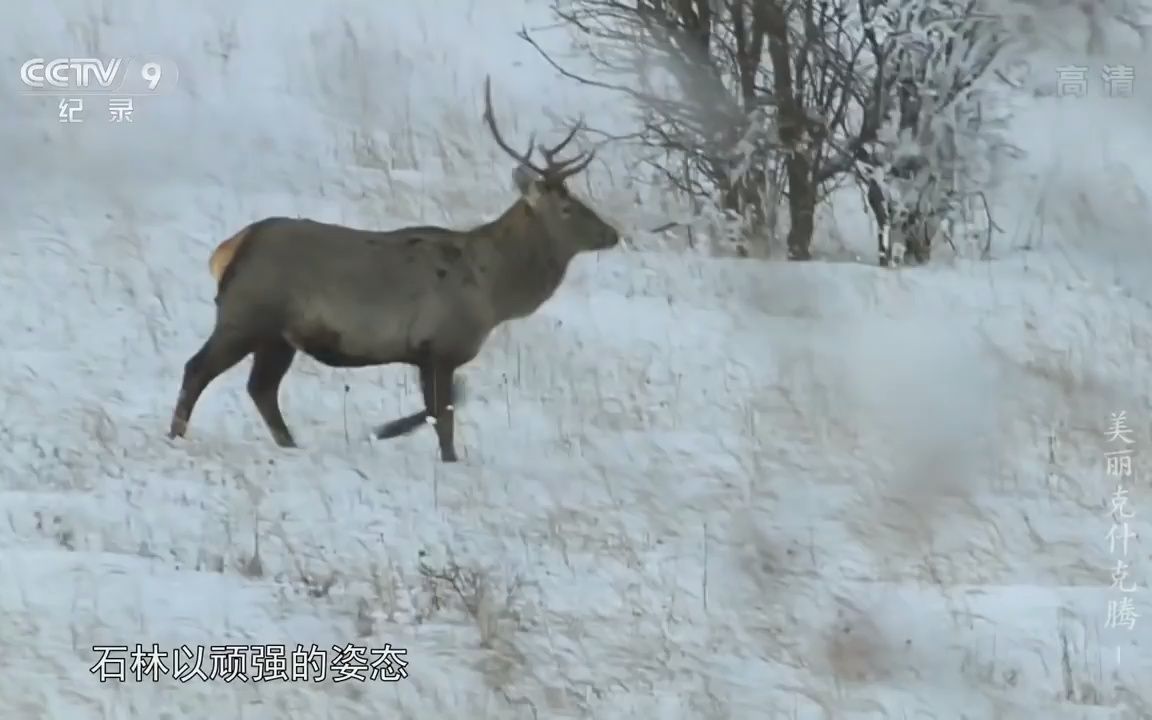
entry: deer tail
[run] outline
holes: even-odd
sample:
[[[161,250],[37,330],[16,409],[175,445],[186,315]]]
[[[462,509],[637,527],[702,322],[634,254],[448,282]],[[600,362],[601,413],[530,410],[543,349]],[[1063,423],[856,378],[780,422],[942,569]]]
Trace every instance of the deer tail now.
[[[244,228],[218,245],[212,253],[209,260],[209,269],[215,281],[219,284],[224,276],[225,272],[233,261],[238,251],[251,232],[253,226],[249,225]]]

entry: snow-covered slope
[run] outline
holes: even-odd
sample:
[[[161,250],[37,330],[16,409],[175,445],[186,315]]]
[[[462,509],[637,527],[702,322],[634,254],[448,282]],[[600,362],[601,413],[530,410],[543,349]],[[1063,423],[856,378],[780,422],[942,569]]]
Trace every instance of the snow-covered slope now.
[[[1107,545],[1114,480],[1104,472],[1108,414],[1126,410],[1136,447],[1128,576],[1140,615],[1148,615],[1152,390],[1152,315],[1145,293],[1147,188],[1138,160],[1145,106],[1049,100],[1021,118],[1020,141],[1033,153],[1002,202],[1012,208],[994,262],[946,261],[898,273],[854,264],[784,264],[623,250],[578,260],[561,292],[536,315],[500,329],[467,374],[471,396],[458,415],[459,466],[438,463],[432,432],[384,443],[367,440],[368,428],[416,406],[414,378],[401,368],[337,372],[300,358],[284,385],[285,413],[303,448],[276,449],[243,390],[246,362],[207,391],[184,442],[164,439],[183,364],[211,329],[213,288],[205,264],[213,244],[261,215],[300,215],[374,228],[415,222],[465,225],[495,216],[512,198],[506,164],[480,126],[479,86],[489,71],[510,133],[553,128],[541,108],[596,112],[548,74],[512,32],[548,16],[537,2],[319,3],[204,2],[184,7],[148,0],[60,0],[7,10],[3,112],[0,275],[0,703],[14,720],[113,718],[948,718],[1152,718],[1152,616],[1127,629],[1105,628],[1116,554]],[[395,682],[97,681],[93,644],[171,648],[234,644],[404,647],[408,677]],[[171,56],[182,72],[176,93],[138,101],[133,124],[57,124],[55,102],[15,95],[17,64],[30,56],[146,54]],[[631,194],[606,172],[595,176],[591,194],[629,229]],[[838,231],[868,247],[866,221],[848,217]]]

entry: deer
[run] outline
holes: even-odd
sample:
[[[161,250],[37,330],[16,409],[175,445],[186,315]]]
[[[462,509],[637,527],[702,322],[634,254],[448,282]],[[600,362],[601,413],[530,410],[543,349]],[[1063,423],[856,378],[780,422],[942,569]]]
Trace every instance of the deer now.
[[[616,228],[568,190],[567,181],[590,166],[596,150],[556,159],[584,124],[578,121],[556,146],[534,145],[535,134],[530,134],[525,152],[514,149],[502,136],[492,110],[490,75],[485,77],[483,120],[498,147],[516,162],[512,178],[520,196],[496,219],[465,230],[433,226],[411,226],[385,231],[364,230],[302,218],[268,217],[252,223],[218,245],[209,257],[209,270],[216,283],[215,324],[209,338],[186,363],[168,437],[184,438],[195,403],[212,381],[248,356],[253,356],[246,390],[276,444],[285,449],[298,447],[282,415],[279,399],[281,383],[299,351],[332,368],[356,368],[399,364],[417,368],[424,409],[376,427],[372,433],[379,439],[399,437],[429,423],[435,427],[441,462],[458,462],[454,440],[455,406],[463,387],[455,373],[478,355],[491,332],[505,322],[530,315],[555,294],[576,254],[613,249],[621,239]],[[533,160],[534,148],[539,150],[543,163]]]

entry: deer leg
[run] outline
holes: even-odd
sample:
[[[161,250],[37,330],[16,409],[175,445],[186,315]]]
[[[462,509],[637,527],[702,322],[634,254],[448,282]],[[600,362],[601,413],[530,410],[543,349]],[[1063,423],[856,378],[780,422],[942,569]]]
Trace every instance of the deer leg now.
[[[197,401],[204,390],[214,379],[238,363],[252,351],[253,345],[247,337],[221,332],[217,329],[200,350],[186,362],[181,388],[173,414],[169,434],[170,438],[183,437],[186,432],[190,416]]]
[[[279,404],[279,387],[295,356],[296,350],[284,340],[279,338],[257,348],[253,355],[253,362],[247,385],[248,392],[277,444],[281,447],[289,448],[296,447],[294,440],[284,421]]]
[[[431,410],[426,396],[425,399],[425,409],[378,426],[374,431],[374,436],[378,439],[390,439],[411,433],[428,422]],[[451,385],[451,398],[449,402],[453,404],[460,402],[463,395],[463,382],[457,378],[453,378]],[[424,371],[421,369],[421,379],[422,389],[424,386]]]
[[[375,437],[379,439],[389,439],[408,434],[414,431],[426,422],[429,414],[423,410],[412,414],[378,426],[374,431]]]
[[[456,462],[458,458],[454,446],[454,393],[453,375],[456,367],[449,365],[432,363],[420,367],[421,383],[427,414],[435,420],[435,427],[439,444],[442,462]]]

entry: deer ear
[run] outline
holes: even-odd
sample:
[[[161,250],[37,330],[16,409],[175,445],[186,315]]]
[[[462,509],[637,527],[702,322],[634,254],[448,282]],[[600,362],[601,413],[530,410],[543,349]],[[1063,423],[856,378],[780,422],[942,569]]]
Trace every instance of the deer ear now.
[[[530,205],[535,205],[540,196],[541,191],[540,186],[541,180],[538,174],[532,169],[526,166],[522,165],[517,167],[513,174],[513,180],[518,190]]]

